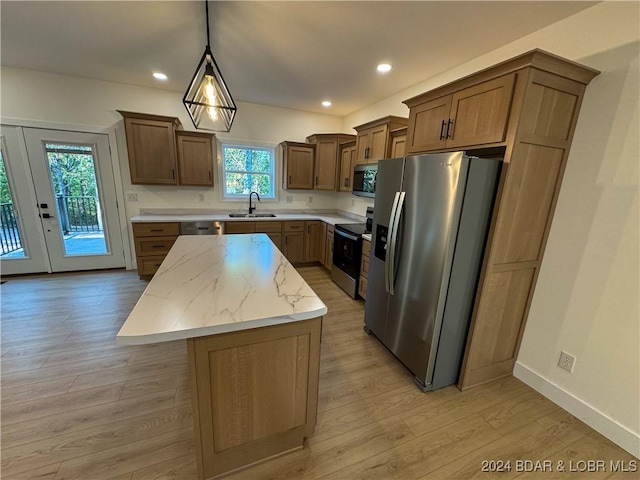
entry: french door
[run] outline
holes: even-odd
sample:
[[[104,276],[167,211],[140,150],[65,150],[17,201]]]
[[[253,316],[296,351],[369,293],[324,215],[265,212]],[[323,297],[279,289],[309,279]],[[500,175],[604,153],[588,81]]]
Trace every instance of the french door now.
[[[24,247],[22,258],[19,250],[1,256],[3,274],[43,271],[57,272],[125,267],[125,263],[122,239],[119,223],[114,178],[107,135],[98,134],[15,127],[2,127],[4,137],[15,136],[23,145],[21,151],[12,152],[8,148],[5,163],[20,176],[20,162],[25,175],[31,182],[30,188],[24,190],[15,184],[11,190],[14,196],[18,235]]]

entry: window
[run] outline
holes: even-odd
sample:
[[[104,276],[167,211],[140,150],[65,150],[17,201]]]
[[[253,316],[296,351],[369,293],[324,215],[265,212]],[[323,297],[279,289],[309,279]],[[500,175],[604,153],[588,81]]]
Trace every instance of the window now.
[[[222,143],[223,194],[225,199],[245,198],[253,191],[257,192],[261,198],[275,199],[275,169],[274,148],[268,147],[228,144]]]

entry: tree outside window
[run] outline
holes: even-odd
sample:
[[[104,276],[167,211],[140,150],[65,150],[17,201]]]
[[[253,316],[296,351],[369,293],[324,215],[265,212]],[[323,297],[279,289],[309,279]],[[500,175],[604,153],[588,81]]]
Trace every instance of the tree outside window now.
[[[252,192],[257,192],[261,198],[275,198],[275,171],[274,148],[224,144],[222,145],[223,160],[224,198],[241,198],[246,197]]]

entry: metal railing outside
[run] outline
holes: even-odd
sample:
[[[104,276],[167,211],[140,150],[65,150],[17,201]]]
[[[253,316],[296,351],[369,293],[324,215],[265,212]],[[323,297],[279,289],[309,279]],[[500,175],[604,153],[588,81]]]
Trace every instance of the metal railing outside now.
[[[102,227],[99,212],[99,203],[97,197],[89,196],[69,196],[57,195],[56,199],[58,207],[58,211],[61,217],[61,224],[64,234],[86,232],[102,232]]]
[[[0,255],[3,255],[22,249],[15,212],[12,203],[2,203],[0,206]]]

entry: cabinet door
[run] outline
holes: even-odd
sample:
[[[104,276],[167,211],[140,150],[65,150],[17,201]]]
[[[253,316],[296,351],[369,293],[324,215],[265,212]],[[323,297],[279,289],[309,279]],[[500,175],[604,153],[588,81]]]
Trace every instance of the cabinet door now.
[[[452,95],[452,105],[450,117],[452,122],[452,128],[449,133],[450,137],[447,141],[447,148],[502,142],[505,138],[507,124],[514,84],[515,74],[510,74],[457,92]]]
[[[451,94],[425,103],[417,106],[410,109],[406,154],[418,153],[445,148],[447,123],[449,119],[449,114],[451,107]]]
[[[284,148],[283,154],[284,158],[283,185],[285,189],[313,189],[314,185],[314,153],[315,149],[313,145],[305,146],[293,146],[289,145]]]
[[[394,135],[391,140],[390,154],[388,158],[400,158],[405,156],[406,146],[406,133],[401,135]]]
[[[329,230],[329,228],[326,235],[325,252],[325,267],[331,272],[333,261],[333,250],[334,234],[333,229]]]
[[[284,238],[283,253],[292,264],[304,263],[305,257],[304,253],[305,237],[305,233],[301,231],[299,232],[288,232],[284,233]]]
[[[355,149],[354,147],[346,146],[341,149],[340,171],[339,182],[339,191],[349,192],[352,191],[352,177],[353,173],[352,166],[352,153]]]
[[[320,262],[322,251],[322,221],[306,221],[305,242],[305,262]]]
[[[356,163],[360,164],[368,162],[368,157],[370,150],[370,130],[363,130],[357,134],[356,147],[357,151],[356,156]]]
[[[387,146],[389,129],[387,125],[384,125],[372,128],[370,132],[370,149],[367,161],[369,163],[376,163],[378,160],[387,158]]]
[[[154,184],[177,185],[176,164],[175,128],[173,122],[152,120],[148,119],[125,118],[125,125],[131,180],[131,184]]]
[[[202,134],[197,132],[185,132],[177,131],[176,138],[178,155],[179,177],[179,185],[206,186],[213,186],[213,135]]]
[[[267,234],[271,240],[280,251],[282,251],[282,234],[280,233],[267,233]]]
[[[338,141],[335,139],[331,140],[321,138],[316,141],[315,148],[315,189],[322,190],[336,190],[336,185],[338,162]]]

